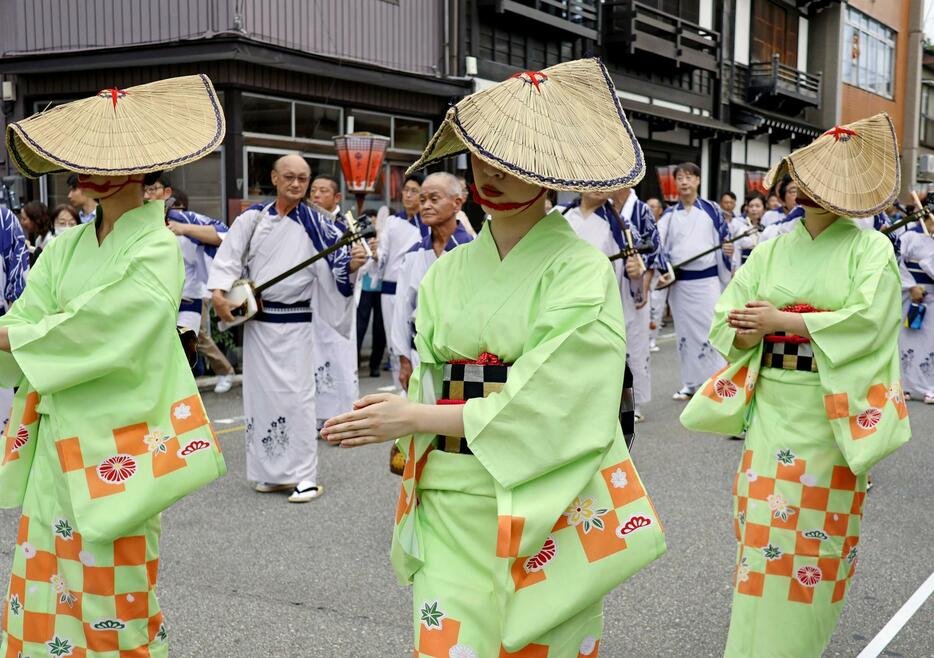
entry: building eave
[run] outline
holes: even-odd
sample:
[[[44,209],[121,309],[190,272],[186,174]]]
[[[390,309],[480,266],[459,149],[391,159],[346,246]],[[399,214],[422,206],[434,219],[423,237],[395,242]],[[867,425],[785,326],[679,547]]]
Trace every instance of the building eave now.
[[[97,69],[137,67],[213,61],[242,61],[297,73],[309,73],[326,78],[347,79],[351,71],[354,81],[363,84],[393,89],[406,89],[416,93],[445,97],[458,97],[471,93],[472,81],[428,76],[385,68],[359,61],[333,58],[297,51],[250,39],[241,35],[225,33],[214,37],[164,43],[112,48],[54,51],[7,55],[0,58],[0,73],[20,75],[60,73]]]

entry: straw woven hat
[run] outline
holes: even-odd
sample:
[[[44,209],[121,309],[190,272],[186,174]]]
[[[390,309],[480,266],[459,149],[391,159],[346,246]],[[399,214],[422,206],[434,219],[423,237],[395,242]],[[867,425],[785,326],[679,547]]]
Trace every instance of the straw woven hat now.
[[[770,188],[787,173],[807,195],[823,208],[839,215],[855,217],[871,216],[887,208],[896,197],[900,186],[900,171],[896,133],[890,118],[885,112],[877,115],[829,130],[810,144],[784,157],[766,176],[765,185]]]
[[[119,176],[167,170],[195,161],[210,153],[225,137],[225,119],[211,82],[206,75],[193,75],[158,81],[126,89],[106,89],[91,97],[58,106],[6,126],[6,145],[15,165],[25,176],[34,178],[46,173],[62,171],[113,176]]]
[[[564,63],[539,71],[524,72],[465,98],[449,109],[443,123],[418,161],[409,168],[409,172],[428,166],[445,158],[468,151],[496,167],[533,184],[564,191],[610,191],[635,185],[644,176],[645,166],[641,149],[619,103],[612,80],[599,59],[583,59]]]

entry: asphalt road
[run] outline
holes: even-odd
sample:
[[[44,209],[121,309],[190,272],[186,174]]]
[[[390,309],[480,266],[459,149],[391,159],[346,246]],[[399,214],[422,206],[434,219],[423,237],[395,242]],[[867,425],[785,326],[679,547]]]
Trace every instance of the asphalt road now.
[[[388,445],[346,451],[319,443],[320,473],[327,494],[308,505],[288,505],[284,494],[257,495],[245,480],[240,388],[222,396],[205,393],[207,409],[218,425],[230,475],[174,506],[163,515],[159,595],[167,620],[172,658],[368,658],[411,657],[411,600],[408,590],[397,585],[387,558],[399,480],[388,472]],[[669,399],[678,384],[675,346],[669,342],[653,358],[655,400],[647,408],[648,420],[639,427],[633,458],[666,527],[669,553],[612,593],[606,600],[606,625],[600,653],[603,658],[710,657],[721,656],[728,627],[735,548],[731,517],[731,481],[741,453],[741,442],[686,432],[677,421],[682,404]],[[874,469],[876,484],[866,503],[858,572],[836,633],[825,656],[855,657],[934,570],[934,430],[934,408],[912,401],[910,410],[915,439]],[[883,655],[910,658],[934,656],[934,602],[928,601],[899,633]],[[6,588],[18,515],[14,510],[0,511],[0,580]],[[388,384],[387,376],[360,379],[366,393]]]

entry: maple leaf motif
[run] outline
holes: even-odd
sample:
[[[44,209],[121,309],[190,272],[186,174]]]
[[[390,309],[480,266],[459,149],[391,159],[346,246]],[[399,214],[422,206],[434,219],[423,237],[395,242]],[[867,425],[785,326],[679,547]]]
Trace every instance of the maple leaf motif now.
[[[435,601],[430,603],[426,602],[420,612],[421,620],[427,629],[435,627],[440,629],[442,625],[441,620],[445,615],[440,609],[437,601]]]
[[[775,454],[777,461],[785,465],[791,465],[796,461],[796,457],[792,451],[788,449],[782,449]]]
[[[771,561],[775,560],[780,559],[783,553],[780,548],[770,543],[762,549],[763,554],[766,559]]]
[[[52,641],[46,643],[50,655],[58,658],[64,656],[71,656],[73,652],[73,647],[67,639],[59,638],[56,634]]]

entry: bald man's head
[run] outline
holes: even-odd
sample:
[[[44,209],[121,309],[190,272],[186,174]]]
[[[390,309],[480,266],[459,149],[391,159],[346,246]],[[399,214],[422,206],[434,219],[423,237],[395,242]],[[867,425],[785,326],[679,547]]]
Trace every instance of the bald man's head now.
[[[284,155],[275,161],[273,168],[274,171],[283,171],[283,168],[299,170],[303,171],[310,176],[311,171],[310,166],[306,160],[300,155],[296,153]]]
[[[273,184],[276,188],[278,204],[287,208],[292,208],[304,199],[310,180],[311,173],[310,166],[304,158],[297,154],[287,154],[276,160],[271,176]]]

